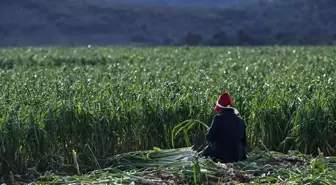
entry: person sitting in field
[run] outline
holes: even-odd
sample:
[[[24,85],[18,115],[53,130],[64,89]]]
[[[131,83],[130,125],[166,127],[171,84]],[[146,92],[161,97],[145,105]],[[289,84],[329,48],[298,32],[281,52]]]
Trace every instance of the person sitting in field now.
[[[235,162],[243,160],[247,158],[245,151],[246,143],[246,126],[244,120],[238,116],[238,112],[233,106],[233,101],[228,93],[224,91],[224,93],[220,95],[218,100],[214,108],[218,113],[218,114],[214,116],[211,126],[206,136],[206,138],[209,143],[207,147],[203,150],[202,155],[206,157],[210,157],[220,161],[220,162],[227,163]]]

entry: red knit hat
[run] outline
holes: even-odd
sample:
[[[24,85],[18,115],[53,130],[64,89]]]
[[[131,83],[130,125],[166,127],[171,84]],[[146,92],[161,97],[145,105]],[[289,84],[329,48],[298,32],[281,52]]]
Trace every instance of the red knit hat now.
[[[233,107],[233,101],[228,92],[224,92],[224,93],[220,95],[218,101],[217,101],[214,109],[218,112],[220,112],[222,108],[223,108],[228,106]]]

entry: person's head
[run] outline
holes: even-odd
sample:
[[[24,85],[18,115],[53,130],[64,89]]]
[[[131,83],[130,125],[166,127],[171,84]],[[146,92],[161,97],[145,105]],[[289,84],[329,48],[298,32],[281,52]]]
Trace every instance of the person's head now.
[[[228,92],[225,92],[221,94],[218,99],[214,108],[215,111],[220,112],[221,112],[222,109],[226,107],[233,107],[233,101]]]

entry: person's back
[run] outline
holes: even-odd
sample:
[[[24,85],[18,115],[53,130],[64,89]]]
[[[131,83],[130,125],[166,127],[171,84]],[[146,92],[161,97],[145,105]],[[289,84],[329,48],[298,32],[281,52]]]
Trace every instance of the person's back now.
[[[220,159],[224,162],[234,162],[246,159],[246,156],[244,148],[246,145],[246,135],[245,124],[243,120],[236,114],[235,110],[232,106],[233,103],[227,92],[221,95],[221,96],[215,108],[218,113],[214,118],[210,129],[206,137],[206,138],[210,144],[208,148],[203,152],[203,155]],[[220,105],[224,103],[224,106]],[[231,106],[225,107],[227,105]]]

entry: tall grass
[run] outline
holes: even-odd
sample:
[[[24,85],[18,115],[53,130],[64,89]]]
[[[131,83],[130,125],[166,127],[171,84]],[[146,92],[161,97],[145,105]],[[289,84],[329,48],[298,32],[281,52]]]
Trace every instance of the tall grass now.
[[[189,119],[197,120],[210,125],[213,115],[213,105],[222,90],[228,90],[233,97],[235,105],[246,122],[247,126],[249,146],[265,145],[268,149],[285,152],[290,149],[296,149],[302,152],[316,154],[319,149],[328,155],[335,153],[336,145],[336,84],[335,48],[321,47],[310,48],[288,47],[267,47],[263,48],[85,48],[26,48],[0,49],[0,175],[9,172],[22,173],[28,168],[33,167],[39,171],[52,170],[77,172],[73,165],[73,151],[77,152],[77,160],[81,170],[86,170],[107,167],[103,159],[119,153],[156,147],[165,148],[182,147],[187,144],[183,134],[177,135],[173,143],[171,136],[175,126]],[[196,124],[187,132],[192,145],[198,146],[205,143],[206,128],[200,124]]]

